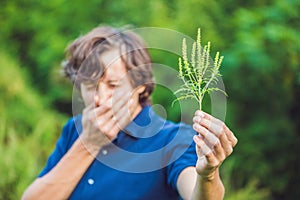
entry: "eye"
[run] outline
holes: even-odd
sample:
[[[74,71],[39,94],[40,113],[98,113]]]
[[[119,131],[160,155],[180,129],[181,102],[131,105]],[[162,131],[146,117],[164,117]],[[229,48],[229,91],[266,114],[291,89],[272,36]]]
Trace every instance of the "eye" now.
[[[120,85],[116,84],[109,84],[108,87],[112,89],[118,87]]]
[[[95,90],[96,89],[96,85],[94,83],[90,82],[85,82],[84,85],[85,89],[88,90]]]

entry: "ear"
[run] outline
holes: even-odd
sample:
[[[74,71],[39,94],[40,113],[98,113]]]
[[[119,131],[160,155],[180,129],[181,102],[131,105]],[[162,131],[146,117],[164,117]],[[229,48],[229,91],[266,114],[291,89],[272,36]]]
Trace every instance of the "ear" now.
[[[142,85],[138,86],[137,90],[136,90],[138,94],[140,94],[144,92],[146,88],[146,86],[145,85]]]

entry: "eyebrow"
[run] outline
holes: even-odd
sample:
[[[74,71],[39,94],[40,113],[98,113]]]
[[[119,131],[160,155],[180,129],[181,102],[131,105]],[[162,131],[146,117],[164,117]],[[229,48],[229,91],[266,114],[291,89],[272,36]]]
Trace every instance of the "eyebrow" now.
[[[100,81],[104,81],[104,79],[109,79],[105,82],[110,83],[116,83],[114,82],[118,83],[119,81],[117,78],[113,77],[107,78],[109,77],[105,77],[105,72],[102,77],[101,76]]]
[[[117,80],[111,79],[113,80],[108,80],[107,83],[115,83],[119,84],[119,80]]]

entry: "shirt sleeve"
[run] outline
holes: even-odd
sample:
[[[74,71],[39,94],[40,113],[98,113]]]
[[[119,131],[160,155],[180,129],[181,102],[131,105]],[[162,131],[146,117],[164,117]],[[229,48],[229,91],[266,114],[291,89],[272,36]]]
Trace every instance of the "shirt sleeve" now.
[[[179,175],[182,171],[184,169],[191,166],[195,166],[197,161],[196,147],[194,142],[193,140],[193,136],[197,133],[189,126],[185,125],[183,126],[182,126],[178,129],[176,129],[176,136],[171,140],[174,140],[175,145],[171,145],[173,146],[168,150],[168,156],[171,160],[169,165],[167,167],[167,179],[168,183],[171,187],[173,189],[177,191],[177,180]]]
[[[56,143],[56,147],[48,158],[47,162],[45,166],[38,176],[39,177],[41,177],[48,173],[56,165],[69,149],[75,141],[76,140],[78,136],[75,125],[75,118],[71,118],[66,124],[63,129],[61,135]]]

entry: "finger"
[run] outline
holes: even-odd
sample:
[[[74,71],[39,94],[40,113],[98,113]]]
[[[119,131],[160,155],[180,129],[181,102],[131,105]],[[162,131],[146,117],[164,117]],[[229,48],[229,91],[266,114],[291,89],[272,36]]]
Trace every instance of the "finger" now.
[[[100,116],[102,115],[109,110],[110,106],[109,103],[104,103],[100,105],[100,99],[98,95],[95,95],[94,98],[94,103],[89,104],[91,105],[86,106],[88,107],[84,110],[86,115],[87,113],[92,112],[92,115],[90,115],[90,121],[94,121],[95,120]]]
[[[204,112],[200,111],[202,110],[197,110],[194,115],[195,116],[204,117]]]
[[[215,118],[211,115],[201,110],[197,110],[195,113],[195,116],[198,116],[203,117],[209,120],[211,120]]]
[[[112,100],[113,107],[117,109],[119,108],[128,101],[132,94],[126,90],[115,90],[113,93],[111,98]]]
[[[208,120],[204,118],[198,119],[200,118],[194,117],[196,118],[195,121],[199,121],[197,122],[207,128],[218,137],[219,137],[224,134],[225,134],[228,141],[230,142],[232,148],[233,147],[237,144],[237,139],[229,128],[221,121],[217,121],[213,122]]]
[[[114,120],[114,122],[111,128],[111,135],[116,137],[120,130],[123,130],[126,125],[130,122],[130,119],[129,114],[126,113],[129,112],[125,109],[121,112],[119,112],[120,116],[121,117],[117,117],[118,120]]]
[[[234,147],[235,147],[238,141],[238,140],[233,133],[227,126],[225,129],[225,131],[226,135],[229,141],[231,142],[233,148]]]
[[[197,144],[196,147],[196,151],[198,159],[204,157],[205,159],[205,156],[204,151],[203,153]],[[194,138],[194,140],[195,140],[195,139]]]
[[[104,118],[108,118],[111,114],[109,114],[109,110],[111,109],[111,106],[107,105],[102,105],[98,107],[96,107],[93,111],[93,116],[96,118],[102,117]],[[108,117],[103,117],[105,116],[105,113]]]
[[[225,124],[225,123],[218,119],[202,111],[199,110],[195,112],[195,115],[193,119],[194,123],[198,123],[206,128],[211,132],[218,136],[221,145],[226,157],[232,153],[233,149],[233,148],[237,143],[237,139],[232,132]],[[220,158],[222,158],[222,156],[220,153]],[[216,149],[213,150],[217,151]]]
[[[130,97],[131,96],[131,92],[129,92],[126,90],[115,90],[112,95],[113,98],[118,100],[124,98],[126,96]]]
[[[207,161],[206,156],[200,156],[202,157],[198,157],[197,164],[196,163],[197,167],[197,169],[199,170],[198,174],[199,173],[203,172],[206,168],[208,164]]]
[[[226,156],[226,155],[220,141],[218,141],[214,146],[214,151],[215,155],[220,162],[223,162],[225,160]]]
[[[115,138],[120,130],[130,121],[130,118],[128,112],[129,112],[126,108],[122,108],[124,109],[119,110],[118,115],[120,116],[113,116],[112,111],[113,110],[110,110],[99,117],[98,116],[97,121],[96,125],[100,131],[101,132],[111,139]]]
[[[221,162],[219,161],[213,152],[211,152],[206,155],[204,156],[206,157],[208,166],[212,168],[215,168],[219,166]]]
[[[127,93],[127,95],[119,101],[117,103],[116,108],[118,108],[117,112],[112,109],[112,104],[110,103],[105,103],[101,105],[95,109],[95,117],[100,125],[101,125],[104,132],[110,132],[106,130],[106,127],[108,127],[107,129],[111,128],[113,126],[109,123],[110,124],[105,124],[109,122],[107,121],[119,121],[118,123],[120,123],[120,120],[118,119],[124,118],[124,119],[128,118],[130,119],[129,115],[128,117],[129,112],[129,108],[123,105],[128,101],[126,101],[130,95],[130,94]],[[110,97],[107,101],[107,102],[111,102],[112,97],[110,95]],[[123,120],[121,121],[125,121],[127,120]]]
[[[233,150],[231,142],[229,141],[225,133],[224,133],[219,136],[219,140],[224,151],[226,157],[230,155],[231,154]]]
[[[103,119],[103,117],[100,117],[102,118],[98,118],[94,123],[94,126],[99,130],[101,134],[103,134],[110,139],[112,139],[118,134],[113,134],[112,129],[112,127],[114,127],[116,122],[111,118],[107,119]]]
[[[94,104],[90,103],[92,104],[87,105],[83,110],[83,114],[86,114],[87,113],[95,107]]]
[[[111,121],[108,122],[102,125],[104,126],[100,127],[99,126],[100,132],[101,132],[107,137],[111,140],[112,140],[117,137],[117,135],[119,131],[119,129],[115,128],[116,126],[115,127],[115,122],[111,120]]]
[[[122,130],[130,121],[130,115],[127,113],[129,112],[127,109],[123,108],[117,113],[121,116],[118,117],[118,120],[113,119],[115,118],[111,118],[104,124],[105,125],[101,128],[105,135],[111,139],[111,140],[117,137],[117,135],[121,129]]]
[[[117,112],[113,114],[113,118],[116,122],[120,129],[123,129],[125,126],[126,125],[130,122],[130,111],[128,107],[125,106],[123,107]]]
[[[94,113],[93,112],[94,106],[92,103],[90,104],[85,108],[84,109],[82,113],[83,121],[83,123],[87,121],[86,120],[90,121],[92,123],[94,122],[96,118],[95,117]]]
[[[130,93],[126,93],[128,94],[123,94],[125,95],[121,97],[117,99],[118,98],[114,98],[112,102],[113,102],[113,111],[116,112],[120,109],[125,106],[126,107],[127,107],[129,111],[129,108],[128,103],[129,103],[131,95]]]
[[[130,98],[132,94],[128,93],[120,99],[114,103],[113,104],[113,118],[114,116],[115,120],[119,120],[119,118],[123,118],[124,117],[130,119],[131,110],[131,106],[134,101],[134,100]]]
[[[109,134],[108,135],[108,139],[109,137],[111,141],[112,140],[115,139],[120,131],[120,128],[117,126],[112,126],[112,127]]]
[[[207,129],[201,125],[197,124],[199,123],[194,123],[193,126],[194,130],[198,132],[203,138],[205,142],[208,146],[212,148],[218,141],[218,138],[212,133]]]
[[[200,155],[197,156],[200,157],[203,155],[206,155],[210,153],[212,151],[205,143],[198,135],[195,135],[193,138],[194,142],[196,143],[197,147],[199,150]]]
[[[214,122],[210,120],[206,119],[202,117],[196,116],[194,116],[193,121],[195,123],[197,123],[203,126],[209,130],[211,132],[218,137],[225,131],[224,128],[223,124],[225,123],[221,122]]]
[[[199,110],[198,110],[195,112],[195,116],[200,116],[198,117],[204,118],[211,121],[216,124],[220,125],[224,122],[220,120],[221,119],[216,118],[209,114],[203,111]]]
[[[93,114],[93,120],[91,121],[95,121],[97,125],[95,126],[98,127],[103,133],[103,127],[109,126],[108,125],[110,121],[113,121],[113,117],[111,109],[107,106],[106,106],[103,105],[97,108],[96,108]],[[104,132],[106,131],[105,129]]]
[[[108,105],[112,103],[109,101],[112,96],[112,94],[109,94],[104,101],[103,99],[102,99],[103,103],[100,102],[100,98],[102,98],[104,97],[101,97],[101,94],[95,94],[94,98],[94,102],[95,106],[96,104],[98,105],[94,107],[105,105],[110,106]]]
[[[205,143],[199,136],[195,135],[193,138],[196,144],[200,150],[205,156],[207,161],[207,165],[210,167],[214,167],[218,166],[220,162],[216,157],[214,153]]]
[[[102,129],[108,122],[108,120],[104,119],[103,116],[99,117],[97,117],[93,116],[93,122],[92,120],[94,127],[95,127],[103,132]]]
[[[205,118],[197,116],[194,116],[193,121],[194,123],[198,123],[203,126],[210,130],[213,133],[218,137],[225,132],[226,135],[228,139],[231,143],[232,147],[234,147],[237,143],[238,140],[237,139],[234,135],[233,133],[222,121],[218,120],[214,120],[214,122]]]

